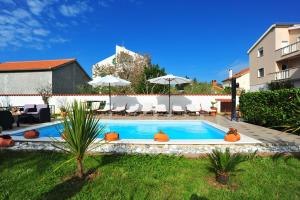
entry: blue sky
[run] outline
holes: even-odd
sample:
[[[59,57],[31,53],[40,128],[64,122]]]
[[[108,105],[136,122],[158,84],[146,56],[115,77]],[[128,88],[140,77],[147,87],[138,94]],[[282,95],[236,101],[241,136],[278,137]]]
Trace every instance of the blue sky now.
[[[127,48],[136,52],[150,54],[153,62],[163,67],[170,73],[183,76],[195,77],[201,81],[209,81],[213,79],[221,80],[227,77],[226,69],[230,66],[236,72],[248,65],[247,50],[272,23],[291,23],[300,22],[300,16],[299,12],[300,0],[271,1],[267,0],[236,1],[228,0],[224,1],[176,0],[46,0],[0,0],[0,62],[11,61],[34,60],[69,58],[76,58],[90,75],[91,73],[91,65],[113,54],[116,44],[123,45]]]

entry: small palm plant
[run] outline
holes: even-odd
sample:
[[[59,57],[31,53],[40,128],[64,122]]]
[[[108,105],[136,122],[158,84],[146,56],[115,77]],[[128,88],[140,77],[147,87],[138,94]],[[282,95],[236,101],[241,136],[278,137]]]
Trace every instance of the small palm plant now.
[[[94,118],[91,112],[87,112],[84,104],[75,101],[72,105],[67,107],[67,116],[64,118],[63,125],[64,130],[62,132],[62,137],[65,141],[56,146],[61,149],[72,155],[72,159],[68,160],[68,162],[74,159],[77,161],[77,174],[81,179],[84,175],[83,164],[83,160],[87,152],[91,150],[91,146],[95,141],[98,136],[103,133],[104,127],[99,125],[99,119]]]
[[[211,166],[210,169],[215,172],[217,181],[222,184],[226,184],[228,183],[230,174],[237,171],[237,166],[241,163],[249,159],[247,158],[250,158],[239,153],[231,154],[229,148],[226,148],[225,153],[220,150],[216,149],[210,154],[209,153],[209,158]]]

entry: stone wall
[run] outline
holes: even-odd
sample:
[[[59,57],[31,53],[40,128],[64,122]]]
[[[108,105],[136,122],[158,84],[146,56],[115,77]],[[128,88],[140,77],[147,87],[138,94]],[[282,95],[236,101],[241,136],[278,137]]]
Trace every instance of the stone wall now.
[[[230,148],[231,152],[236,152],[249,153],[253,152],[257,150],[258,153],[272,153],[295,152],[300,152],[300,146],[292,145],[281,146],[277,145],[258,144],[247,144],[211,145],[195,145],[161,144],[133,144],[112,143],[108,144],[104,144],[94,150],[94,152],[105,153],[117,153],[140,154],[171,154],[175,155],[194,154],[202,154],[211,153],[213,149],[218,148],[224,151],[226,148]],[[60,151],[53,146],[51,142],[29,142],[17,141],[15,146],[8,148],[14,150],[43,150]]]

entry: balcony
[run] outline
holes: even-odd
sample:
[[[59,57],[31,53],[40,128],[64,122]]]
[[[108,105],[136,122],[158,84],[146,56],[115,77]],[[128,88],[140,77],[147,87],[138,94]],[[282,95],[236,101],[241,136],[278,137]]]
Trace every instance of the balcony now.
[[[275,76],[274,80],[277,81],[279,81],[289,79],[299,79],[300,77],[300,68],[296,67],[297,68],[292,68],[272,73],[272,74],[276,75]]]
[[[290,78],[289,77],[289,69],[285,70],[282,70],[278,72],[275,72],[275,80],[282,80]]]
[[[287,46],[279,49],[275,51],[276,61],[279,61],[284,59],[291,58],[295,56],[299,56],[300,54],[300,41],[295,43],[294,43]]]

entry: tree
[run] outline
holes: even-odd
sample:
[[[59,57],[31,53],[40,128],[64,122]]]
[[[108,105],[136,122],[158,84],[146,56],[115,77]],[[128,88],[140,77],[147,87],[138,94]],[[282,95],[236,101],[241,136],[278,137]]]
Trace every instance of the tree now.
[[[271,90],[289,89],[294,87],[294,86],[291,80],[284,80],[276,82],[271,82],[267,84],[268,89]]]
[[[117,75],[117,70],[115,64],[111,63],[113,64],[110,64],[102,65],[96,64],[93,71],[93,76],[100,76],[102,77],[108,75]]]
[[[101,88],[97,87],[96,88],[88,84],[82,84],[84,85],[79,85],[78,88],[78,93],[81,94],[98,94],[100,93],[100,89]]]
[[[185,94],[215,94],[216,91],[215,91],[210,83],[202,82],[194,82],[194,81],[190,84],[185,86],[184,91]]]
[[[141,77],[136,87],[136,91],[137,93],[148,94],[166,94],[168,90],[167,86],[163,85],[155,84],[153,84],[147,81],[148,79],[155,78],[157,77],[166,75],[165,69],[160,67],[158,64],[154,65],[153,64],[146,68],[144,68],[144,72]]]
[[[60,133],[65,142],[61,142],[55,146],[64,151],[72,155],[72,159],[67,162],[71,161],[73,159],[76,160],[77,166],[77,173],[80,178],[84,177],[83,160],[87,152],[91,150],[91,146],[95,141],[98,137],[98,136],[104,132],[104,127],[99,125],[99,118],[95,118],[91,112],[87,112],[86,105],[76,101],[72,105],[67,107],[67,115],[64,119],[63,124],[64,130]]]
[[[49,100],[52,96],[52,84],[48,84],[46,85],[45,85],[37,89],[38,94],[40,94],[44,103],[48,105],[49,104]]]
[[[149,67],[151,63],[151,61],[150,56],[146,55],[141,56],[137,54],[135,55],[131,55],[125,52],[121,52],[116,55],[116,56],[112,63],[112,64],[103,65],[99,65],[95,66],[94,71],[94,76],[102,76],[110,74],[112,74],[126,80],[129,80],[131,83],[130,87],[115,88],[115,90],[119,91],[121,93],[134,93],[136,90],[137,84],[139,84],[145,69]],[[103,90],[106,91],[105,87],[101,87],[100,92]]]

